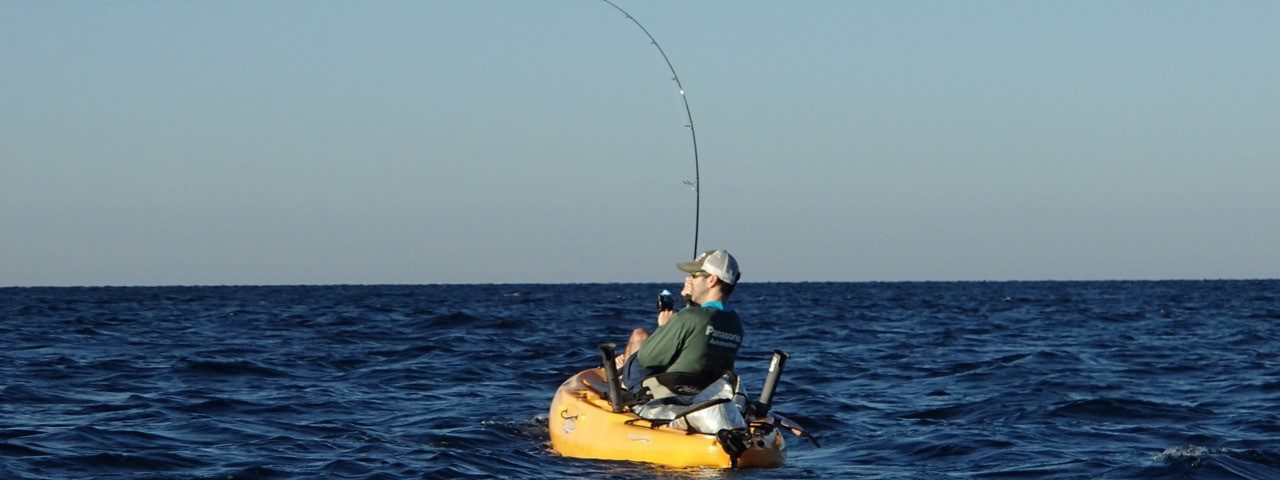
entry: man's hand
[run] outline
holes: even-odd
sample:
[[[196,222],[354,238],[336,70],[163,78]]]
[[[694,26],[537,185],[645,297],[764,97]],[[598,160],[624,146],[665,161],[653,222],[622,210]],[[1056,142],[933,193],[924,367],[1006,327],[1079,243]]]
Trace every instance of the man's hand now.
[[[657,322],[659,327],[665,325],[675,313],[673,310],[665,310],[658,313],[658,318]]]

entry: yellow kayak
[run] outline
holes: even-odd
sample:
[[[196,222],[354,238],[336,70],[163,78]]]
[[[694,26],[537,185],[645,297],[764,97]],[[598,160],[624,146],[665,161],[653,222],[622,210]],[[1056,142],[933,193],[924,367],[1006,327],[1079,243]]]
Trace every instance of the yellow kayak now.
[[[769,432],[760,443],[751,445],[734,461],[722,446],[716,436],[691,432],[664,426],[653,428],[649,422],[630,412],[614,413],[609,402],[601,394],[607,390],[602,367],[583,371],[566,380],[557,390],[549,411],[549,426],[552,448],[560,454],[568,457],[646,462],[676,467],[753,468],[783,466],[786,456],[785,442],[777,429]]]

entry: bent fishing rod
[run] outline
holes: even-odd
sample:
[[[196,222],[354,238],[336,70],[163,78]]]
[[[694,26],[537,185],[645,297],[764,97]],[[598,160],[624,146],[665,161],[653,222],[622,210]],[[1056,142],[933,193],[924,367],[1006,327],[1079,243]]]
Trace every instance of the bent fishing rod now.
[[[600,0],[616,9],[635,24],[649,39],[651,44],[658,50],[672,74],[672,79],[676,85],[685,110],[687,122],[684,126],[689,129],[691,136],[695,169],[695,179],[691,181],[685,180],[683,183],[692,187],[695,193],[695,228],[693,246],[693,258],[698,258],[698,243],[700,220],[700,181],[699,160],[696,133],[685,91],[680,79],[666,53],[646,28],[631,15],[615,3],[609,0]]]

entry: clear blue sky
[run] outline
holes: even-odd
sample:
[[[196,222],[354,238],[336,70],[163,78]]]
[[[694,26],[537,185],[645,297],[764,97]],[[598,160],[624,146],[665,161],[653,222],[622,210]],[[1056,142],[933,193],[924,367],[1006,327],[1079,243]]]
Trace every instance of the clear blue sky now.
[[[692,238],[691,149],[678,96],[660,57],[636,27],[603,2],[579,0],[547,2],[232,2],[0,2],[0,285],[93,285],[679,281],[672,264],[690,257]],[[1280,2],[621,2],[663,45],[685,84],[699,134],[703,179],[702,247],[727,248],[740,259],[745,281],[852,280],[1244,278],[1280,275]]]

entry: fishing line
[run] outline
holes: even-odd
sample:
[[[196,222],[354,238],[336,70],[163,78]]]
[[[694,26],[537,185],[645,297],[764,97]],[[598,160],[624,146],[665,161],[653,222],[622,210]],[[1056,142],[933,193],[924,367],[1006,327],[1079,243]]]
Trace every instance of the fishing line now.
[[[687,121],[685,127],[689,129],[691,136],[695,169],[695,179],[691,181],[685,180],[683,183],[692,187],[695,193],[695,223],[693,247],[693,257],[696,258],[698,254],[698,238],[700,222],[700,183],[699,160],[696,135],[689,105],[684,88],[666,53],[645,27],[626,11],[610,0],[600,0],[616,9],[635,24],[649,39],[651,44],[658,50],[672,74],[672,79],[678,88],[679,95],[683,103]]]

